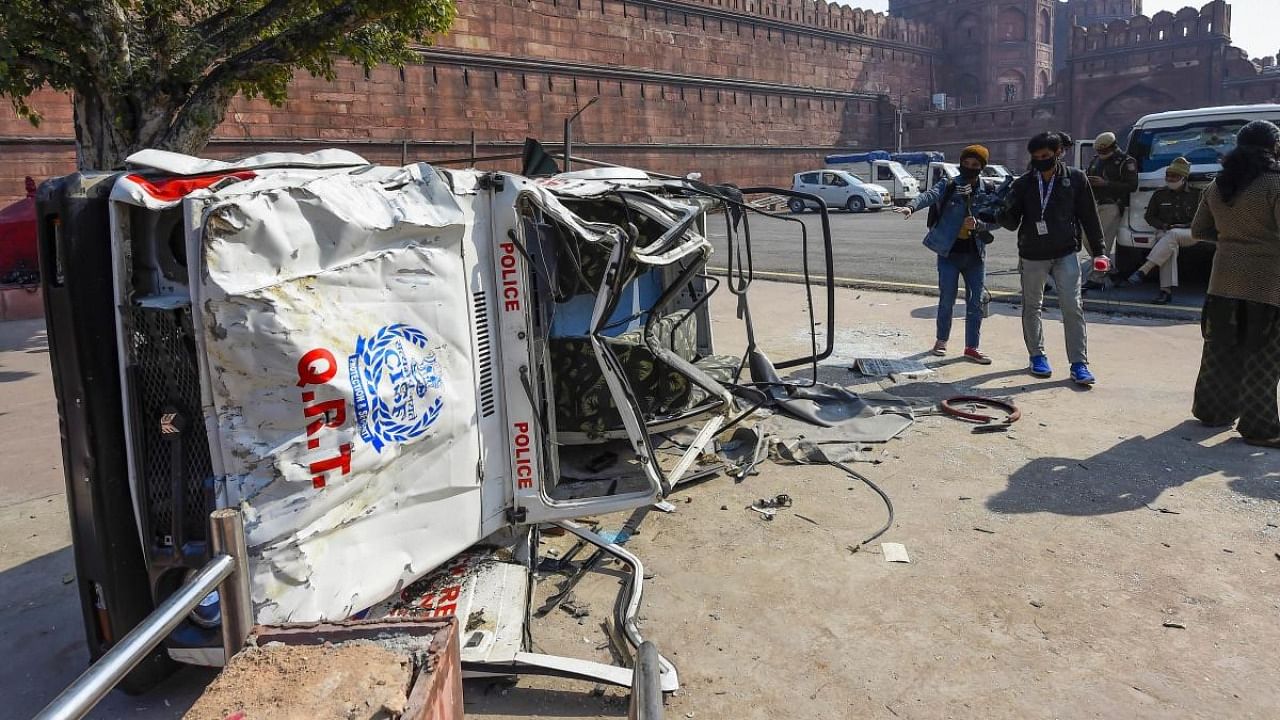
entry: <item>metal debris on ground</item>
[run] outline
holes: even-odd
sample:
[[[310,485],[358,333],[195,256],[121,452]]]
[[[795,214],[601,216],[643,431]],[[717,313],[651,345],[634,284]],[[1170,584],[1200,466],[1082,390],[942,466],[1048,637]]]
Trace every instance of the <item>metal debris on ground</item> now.
[[[865,376],[874,377],[886,377],[896,375],[913,375],[922,376],[931,374],[935,371],[918,360],[909,359],[877,358],[860,358],[855,360],[851,369]]]
[[[987,534],[996,534],[994,530],[974,526],[973,530]]]
[[[611,621],[607,619],[601,623],[601,627],[606,637],[608,646],[618,663],[624,667],[633,667],[634,659],[629,646]]]
[[[791,507],[792,503],[791,497],[786,494],[779,494],[770,499],[759,499],[747,508],[758,513],[767,521],[773,521],[778,509]]]
[[[1186,629],[1186,625],[1184,623],[1173,621],[1166,621],[1163,623],[1163,627],[1177,629]]]
[[[756,507],[768,509],[777,509],[791,507],[793,503],[792,498],[786,494],[779,494],[771,499],[758,499],[755,504]]]
[[[560,603],[559,608],[567,613],[576,620],[590,616],[590,610],[586,605],[581,603],[571,594]]]
[[[1021,419],[1021,411],[1017,406],[1009,402],[978,396],[959,396],[943,400],[940,405],[940,410],[946,415],[977,424],[973,429],[973,433],[1000,432],[1008,430],[1009,426]],[[988,414],[983,410],[999,411],[1003,416]]]

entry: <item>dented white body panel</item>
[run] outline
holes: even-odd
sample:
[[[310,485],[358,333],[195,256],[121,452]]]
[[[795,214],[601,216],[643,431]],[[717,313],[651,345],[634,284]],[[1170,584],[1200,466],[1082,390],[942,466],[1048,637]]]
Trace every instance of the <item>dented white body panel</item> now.
[[[244,509],[248,544],[253,551],[252,592],[260,623],[342,618],[369,606],[481,538],[481,496],[477,471],[479,445],[470,308],[463,254],[467,219],[442,179],[428,166],[410,166],[397,178],[328,174],[300,183],[282,183],[272,176],[237,183],[205,210],[200,285],[192,290],[204,327],[203,341],[218,428],[226,501]]]

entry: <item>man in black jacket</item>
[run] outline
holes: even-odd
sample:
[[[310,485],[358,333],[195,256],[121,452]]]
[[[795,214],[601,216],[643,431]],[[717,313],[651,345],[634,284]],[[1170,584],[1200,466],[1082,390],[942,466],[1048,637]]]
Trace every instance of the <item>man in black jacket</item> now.
[[[1068,167],[1058,158],[1062,139],[1055,133],[1041,133],[1027,143],[1033,169],[1014,182],[999,220],[1006,229],[1017,232],[1022,294],[1024,339],[1030,356],[1030,373],[1037,377],[1049,377],[1053,372],[1044,351],[1042,311],[1046,280],[1052,277],[1058,290],[1059,304],[1062,312],[1072,379],[1080,385],[1091,385],[1096,381],[1088,367],[1086,329],[1081,297],[1081,268],[1076,256],[1080,246],[1076,228],[1082,228],[1097,269],[1107,265],[1098,211],[1088,179],[1080,170]]]

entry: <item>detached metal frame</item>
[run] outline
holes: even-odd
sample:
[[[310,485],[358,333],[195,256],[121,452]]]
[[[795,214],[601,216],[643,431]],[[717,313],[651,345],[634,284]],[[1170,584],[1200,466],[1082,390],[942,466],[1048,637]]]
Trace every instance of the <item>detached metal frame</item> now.
[[[211,591],[218,590],[221,604],[223,648],[228,659],[243,647],[252,626],[252,608],[249,597],[247,557],[242,516],[237,509],[222,509],[211,514],[211,536],[214,554],[210,561],[178,590],[171,595],[41,711],[34,720],[78,720],[86,715],[142,660],[178,626]]]
[[[620,590],[615,608],[614,622],[636,658],[635,666],[630,668],[577,658],[524,651],[516,653],[510,662],[462,662],[464,676],[473,677],[523,675],[537,675],[606,683],[632,689],[633,693],[650,694],[656,690],[659,696],[680,689],[678,671],[672,663],[658,653],[653,643],[644,640],[639,630],[637,619],[643,593],[644,567],[640,559],[621,546],[572,521],[552,523],[627,566],[630,575]],[[652,667],[646,663],[642,668],[641,659],[648,653],[652,653]],[[659,715],[641,715],[655,718]]]

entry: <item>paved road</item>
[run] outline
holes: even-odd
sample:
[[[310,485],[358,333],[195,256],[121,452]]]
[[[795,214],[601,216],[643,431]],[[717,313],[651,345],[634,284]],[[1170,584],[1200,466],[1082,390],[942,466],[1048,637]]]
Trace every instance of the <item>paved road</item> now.
[[[936,289],[936,257],[920,244],[926,230],[924,212],[907,219],[886,211],[856,215],[835,211],[829,215],[832,233],[835,276],[859,281],[914,286],[921,290]],[[814,213],[805,213],[783,221],[754,215],[751,223],[753,255],[755,270],[794,273],[801,271],[801,223],[808,232],[814,248],[809,255],[815,273],[820,274],[822,267],[820,217]],[[1019,289],[1015,234],[1001,230],[988,250],[988,286],[999,297],[1001,291],[1016,293]],[[1159,289],[1152,283],[1139,288],[1115,288],[1089,294],[1092,309],[1132,312],[1161,312],[1166,309],[1148,304]],[[1199,312],[1207,279],[1207,255],[1198,252],[1183,263],[1183,286],[1175,300],[1175,305]],[[727,260],[723,220],[715,219],[708,232],[716,246],[715,266],[723,266]]]

